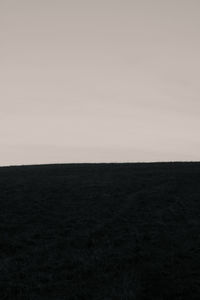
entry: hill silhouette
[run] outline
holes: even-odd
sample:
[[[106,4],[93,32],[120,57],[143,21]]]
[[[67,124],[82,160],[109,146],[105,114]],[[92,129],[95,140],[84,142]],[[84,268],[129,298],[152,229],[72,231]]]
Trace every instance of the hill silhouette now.
[[[0,167],[0,174],[0,299],[35,299],[63,300],[88,299],[140,299],[144,300],[157,299],[200,299],[200,163],[177,163],[172,163],[81,164],[46,165],[11,167]]]

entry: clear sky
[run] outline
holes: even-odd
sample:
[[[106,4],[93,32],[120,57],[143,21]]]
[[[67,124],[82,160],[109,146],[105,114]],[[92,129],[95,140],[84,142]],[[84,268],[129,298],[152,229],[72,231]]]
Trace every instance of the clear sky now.
[[[0,57],[0,165],[47,163],[85,162],[200,160],[200,0],[49,0],[0,0],[0,36],[1,40]]]

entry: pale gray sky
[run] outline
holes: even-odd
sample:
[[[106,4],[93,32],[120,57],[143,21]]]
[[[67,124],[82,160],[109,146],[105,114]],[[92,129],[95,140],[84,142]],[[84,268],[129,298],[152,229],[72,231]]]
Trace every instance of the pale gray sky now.
[[[200,160],[200,98],[200,0],[194,0],[47,0],[0,0],[0,36],[1,40],[0,57],[0,165],[68,162],[151,161],[184,160]]]

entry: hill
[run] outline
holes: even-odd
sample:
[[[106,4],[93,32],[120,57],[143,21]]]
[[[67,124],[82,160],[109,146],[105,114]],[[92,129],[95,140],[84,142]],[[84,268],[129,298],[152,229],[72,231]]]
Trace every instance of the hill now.
[[[200,163],[126,163],[122,164],[76,164],[0,167],[0,299],[68,300],[83,299],[91,300],[114,299],[126,300],[131,299],[147,300],[182,299],[200,299]]]

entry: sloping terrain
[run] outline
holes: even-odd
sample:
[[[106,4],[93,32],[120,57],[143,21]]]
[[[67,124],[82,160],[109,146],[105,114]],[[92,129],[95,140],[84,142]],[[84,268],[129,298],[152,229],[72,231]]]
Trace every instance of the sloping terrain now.
[[[78,164],[5,167],[0,167],[0,299],[28,299],[70,300],[81,299],[89,300],[114,299],[126,300],[131,299],[147,300],[182,299],[200,299],[200,163],[156,163],[144,164]]]

